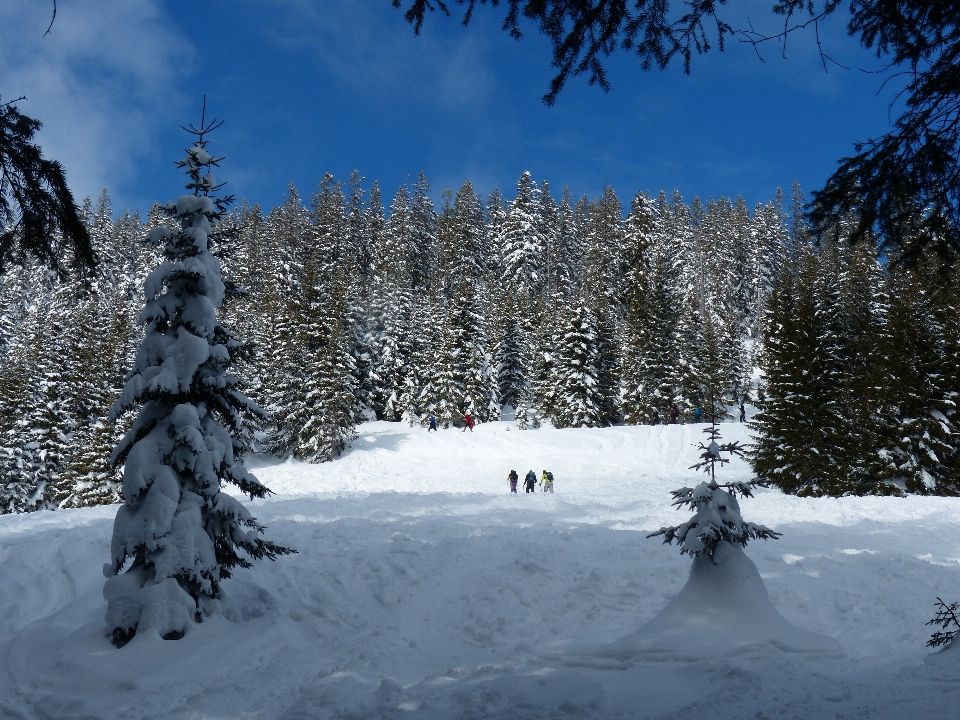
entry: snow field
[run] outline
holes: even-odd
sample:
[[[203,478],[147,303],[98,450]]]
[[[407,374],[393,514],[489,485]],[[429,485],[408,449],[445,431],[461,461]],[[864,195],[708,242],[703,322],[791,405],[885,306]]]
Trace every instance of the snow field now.
[[[504,422],[433,433],[396,424],[368,423],[343,459],[322,465],[258,461],[253,470],[277,496],[249,504],[271,539],[297,548],[300,554],[239,571],[224,585],[241,622],[216,620],[192,627],[182,641],[164,641],[145,633],[118,651],[105,638],[102,564],[108,560],[114,507],[0,516],[0,718],[437,718],[675,718],[699,715],[721,718],[795,717],[950,718],[960,706],[960,652],[932,655],[924,646],[935,597],[960,597],[960,500],[940,498],[798,499],[767,490],[741,503],[744,517],[785,533],[781,539],[747,546],[778,611],[796,627],[836,638],[845,655],[799,654],[752,644],[720,656],[694,644],[668,653],[613,658],[603,647],[653,619],[684,586],[691,560],[644,534],[685,518],[671,508],[669,490],[701,480],[687,467],[695,462],[698,426],[520,431]],[[510,469],[554,472],[557,495],[509,495],[506,475]],[[721,471],[724,480],[749,478],[748,468],[736,461]],[[748,439],[739,424],[723,425],[725,440]]]

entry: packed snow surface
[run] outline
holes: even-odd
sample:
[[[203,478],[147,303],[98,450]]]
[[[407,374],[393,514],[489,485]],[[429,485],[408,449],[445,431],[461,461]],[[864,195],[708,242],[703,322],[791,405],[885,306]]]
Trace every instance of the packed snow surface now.
[[[239,622],[218,619],[190,626],[183,640],[165,641],[147,632],[117,651],[105,635],[102,565],[109,560],[114,507],[0,516],[0,718],[138,718],[165,719],[452,718],[950,718],[960,716],[960,647],[935,654],[924,647],[936,597],[960,600],[960,500],[941,498],[800,499],[769,490],[741,502],[743,517],[784,533],[780,540],[752,542],[731,564],[754,589],[762,578],[769,606],[754,591],[718,599],[725,609],[710,616],[706,641],[695,633],[673,632],[687,615],[664,610],[698,606],[682,595],[692,560],[645,534],[687,518],[671,508],[669,491],[703,479],[691,470],[702,425],[520,431],[507,422],[433,433],[396,424],[368,423],[343,459],[322,465],[259,460],[253,470],[277,495],[248,505],[274,540],[295,547],[300,553],[240,571],[224,585]],[[506,476],[510,469],[554,472],[556,494],[510,494]],[[746,464],[735,462],[718,473],[720,481],[750,479]],[[724,440],[749,440],[742,425],[723,425]],[[791,644],[777,639],[791,628],[798,633]],[[723,584],[707,567],[704,582]]]

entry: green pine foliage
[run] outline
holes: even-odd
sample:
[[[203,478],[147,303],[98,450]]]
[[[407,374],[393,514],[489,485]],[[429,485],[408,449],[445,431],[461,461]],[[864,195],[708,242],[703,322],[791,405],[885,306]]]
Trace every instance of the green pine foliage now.
[[[956,288],[938,288],[928,261],[908,273],[891,278],[888,324],[880,345],[879,355],[883,362],[877,376],[880,405],[879,415],[885,421],[881,429],[880,476],[908,492],[924,494],[960,495],[960,432],[957,427],[956,357],[960,347],[956,314]]]
[[[247,294],[219,311],[223,320],[250,341],[253,360],[237,372],[271,421],[250,440],[253,449],[322,463],[348,451],[358,421],[372,419],[424,424],[431,413],[446,427],[461,425],[468,410],[478,422],[497,420],[509,406],[520,428],[650,423],[654,410],[664,419],[674,404],[688,421],[695,408],[721,416],[741,400],[755,404],[753,461],[759,474],[787,492],[818,495],[881,493],[960,494],[960,436],[956,419],[960,377],[960,299],[932,257],[908,272],[878,262],[869,246],[848,247],[849,223],[816,238],[802,220],[803,196],[796,185],[787,201],[780,192],[751,211],[741,198],[685,201],[679,192],[635,195],[627,215],[611,187],[592,199],[561,192],[523,172],[512,195],[481,195],[471,182],[440,193],[437,210],[425,175],[398,189],[385,209],[380,187],[354,172],[344,183],[327,173],[305,205],[292,184],[283,205],[272,210],[245,203],[219,223],[224,270]],[[144,281],[157,252],[138,243],[148,229],[170,224],[159,205],[145,218],[115,213],[106,192],[80,211],[101,266],[84,279],[61,280],[35,262],[0,276],[0,508],[6,512],[116,502],[119,472],[108,464],[108,451],[129,428],[129,421],[107,422],[107,409],[116,398],[143,333],[137,323]]]
[[[600,427],[605,424],[603,392],[600,383],[601,357],[596,319],[585,302],[581,301],[571,311],[562,327],[557,341],[552,372],[555,388],[554,409],[550,416],[555,427]]]

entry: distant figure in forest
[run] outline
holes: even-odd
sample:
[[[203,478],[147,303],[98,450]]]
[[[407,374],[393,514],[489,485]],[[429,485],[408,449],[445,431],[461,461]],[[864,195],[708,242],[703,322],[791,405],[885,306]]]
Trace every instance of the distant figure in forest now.
[[[742,423],[746,422],[746,413],[744,404],[741,401],[739,405],[740,417],[740,422]]]
[[[657,409],[654,409],[652,414],[651,425],[655,426],[661,424],[661,418]]]
[[[518,474],[515,470],[511,470],[508,475],[508,479],[511,493],[517,493],[517,485],[519,478]]]
[[[537,481],[536,473],[531,468],[525,477],[525,493],[530,493],[535,492],[535,489]]]
[[[543,492],[555,493],[554,492],[553,486],[554,478],[551,472],[543,470],[541,479],[540,484],[542,488]]]
[[[694,423],[699,424],[702,418],[702,410],[698,405],[693,411]]]
[[[465,432],[468,427],[472,433],[474,427],[474,423],[471,415],[469,411],[467,411],[464,416],[464,427],[461,432]]]
[[[672,404],[669,411],[670,424],[676,424],[678,421],[680,413],[678,408],[676,404]]]
[[[432,430],[437,431],[438,429],[436,423],[436,417],[433,415],[429,415],[429,423],[428,432]]]

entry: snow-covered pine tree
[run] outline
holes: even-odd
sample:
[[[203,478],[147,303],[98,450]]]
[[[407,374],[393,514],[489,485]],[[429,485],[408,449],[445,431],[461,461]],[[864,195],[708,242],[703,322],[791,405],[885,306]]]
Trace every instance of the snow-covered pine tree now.
[[[495,359],[495,366],[498,384],[498,395],[502,405],[517,409],[521,394],[527,385],[525,352],[526,342],[518,322],[512,316],[508,321],[496,350]]]
[[[715,418],[711,418],[711,425],[703,430],[708,441],[699,443],[700,461],[690,468],[706,472],[711,478],[694,488],[684,487],[671,493],[674,499],[672,504],[679,509],[686,507],[695,513],[689,520],[676,526],[662,528],[646,537],[663,537],[664,544],[671,544],[676,541],[682,553],[695,557],[703,556],[712,560],[720,543],[743,546],[753,539],[776,539],[781,535],[765,526],[742,520],[738,498],[750,498],[757,487],[768,487],[768,481],[758,478],[748,482],[718,483],[716,479],[716,467],[731,461],[722,455],[742,457],[743,452],[738,443],[720,443],[721,437]]]
[[[349,195],[345,197],[341,185],[327,172],[312,200],[315,237],[315,244],[310,256],[321,272],[317,279],[328,289],[330,309],[341,314],[339,318],[331,317],[329,327],[338,326],[330,335],[338,339],[334,342],[347,352],[351,359],[344,365],[341,358],[329,365],[325,372],[334,372],[334,367],[349,367],[351,377],[342,379],[339,384],[351,386],[355,401],[350,404],[356,418],[373,413],[373,390],[370,377],[372,360],[365,345],[368,328],[369,278],[371,263],[365,228],[367,217],[363,207],[363,194],[359,172],[353,171],[349,184]],[[323,420],[323,427],[339,426],[344,438],[353,437],[353,417],[345,426],[331,415]],[[338,440],[330,447],[339,448],[334,455],[322,454],[327,459],[337,456],[345,445]],[[347,333],[341,334],[340,324]]]
[[[215,317],[227,290],[222,278],[220,262],[211,251],[217,225],[232,198],[215,197],[219,186],[211,171],[220,161],[208,152],[206,135],[220,124],[203,119],[198,127],[189,127],[196,140],[178,166],[186,169],[190,193],[167,205],[166,212],[179,221],[180,229],[154,228],[148,239],[162,245],[166,260],[148,276],[145,287],[146,302],[141,318],[147,332],[122,395],[111,410],[112,418],[141,406],[134,425],[114,451],[113,462],[124,466],[123,501],[115,519],[110,562],[104,566],[107,627],[114,645],[122,646],[139,633],[154,632],[167,639],[181,638],[192,624],[221,611],[222,583],[238,567],[249,567],[250,559],[273,558],[293,551],[260,537],[264,529],[241,502],[220,491],[226,482],[252,497],[264,497],[269,491],[242,465],[251,427],[263,414],[242,392],[231,369],[246,356],[246,348]]]
[[[622,419],[621,391],[622,353],[620,342],[621,330],[618,312],[612,303],[605,303],[596,312],[598,366],[597,364],[597,387],[600,399],[601,422],[605,426],[614,425]]]
[[[755,471],[788,492],[804,495],[835,495],[897,492],[894,487],[880,480],[877,465],[878,442],[875,427],[880,420],[875,389],[878,381],[873,369],[879,326],[883,321],[882,288],[876,284],[877,263],[863,248],[848,248],[844,242],[826,236],[818,250],[801,243],[794,248],[792,261],[777,283],[772,296],[762,364],[764,398],[753,424],[758,436],[751,453]]]
[[[536,299],[543,285],[543,239],[540,234],[543,226],[539,213],[539,191],[529,172],[523,172],[517,184],[517,196],[510,204],[500,229],[500,236],[497,245],[500,252],[501,281],[507,289],[517,297],[522,307],[526,307],[532,301]]]
[[[558,292],[556,281],[562,271],[558,266],[562,256],[562,250],[560,236],[560,219],[558,206],[550,191],[549,182],[545,180],[541,182],[539,193],[539,204],[538,213],[540,224],[539,234],[541,238],[542,254],[542,291],[545,297],[550,298]]]
[[[761,395],[757,402],[759,410],[750,423],[756,438],[749,455],[754,471],[786,492],[797,493],[807,487],[811,473],[811,456],[820,453],[817,412],[812,403],[811,373],[818,370],[817,304],[814,287],[817,271],[817,260],[814,249],[802,241],[796,247],[774,286],[769,305],[761,359]]]
[[[340,183],[329,172],[324,175],[311,199],[311,214],[314,226],[311,246],[305,250],[321,273],[321,280],[326,281],[332,273],[334,268],[346,269],[350,274],[354,273],[355,252],[351,245],[351,235],[347,215],[346,200]]]
[[[446,296],[451,296],[462,282],[478,282],[485,273],[487,245],[486,228],[483,219],[483,205],[468,180],[458,191],[454,198],[449,188],[444,191],[442,209],[436,224],[436,247],[435,288]]]
[[[685,396],[690,404],[701,407],[705,414],[714,414],[718,419],[731,417],[727,411],[727,407],[744,399],[741,393],[740,381],[744,374],[743,367],[745,363],[742,339],[736,335],[736,322],[719,314],[711,304],[690,310],[691,321],[686,323],[685,346],[684,350],[686,358]]]
[[[823,240],[823,250],[836,252],[839,269],[834,272],[839,281],[838,303],[833,312],[842,327],[842,393],[838,411],[840,428],[832,454],[835,459],[832,476],[825,470],[822,491],[827,494],[900,494],[900,490],[883,480],[879,462],[879,450],[889,415],[884,409],[885,383],[880,381],[883,363],[880,348],[888,327],[890,299],[886,273],[877,260],[875,245],[862,242],[852,246],[842,236],[837,247],[832,247],[833,241]]]
[[[435,250],[436,244],[436,228],[437,216],[430,196],[430,186],[425,174],[421,171],[413,188],[413,194],[410,204],[408,235],[408,251],[407,260],[413,289],[431,290],[434,286],[433,270],[436,264]]]
[[[64,476],[71,455],[78,418],[71,405],[77,390],[79,369],[73,352],[74,336],[71,326],[76,320],[75,282],[57,278],[48,270],[38,267],[37,286],[23,318],[23,324],[10,352],[8,396],[2,400],[5,431],[0,451],[2,472],[7,488],[0,493],[16,499],[13,505],[5,503],[12,511],[56,509],[71,497]]]
[[[584,250],[584,244],[569,188],[564,187],[562,198],[556,212],[556,231],[553,248],[551,252],[551,273],[547,279],[547,298],[556,296],[569,297],[580,284]]]
[[[36,408],[39,383],[35,373],[41,357],[42,318],[34,312],[28,312],[19,333],[9,350],[0,377],[0,466],[0,512],[8,513],[47,509],[52,489],[38,477],[42,468],[39,454],[40,444],[33,436],[31,408]]]
[[[623,214],[622,206],[612,187],[605,186],[601,197],[591,204],[582,229],[584,246],[582,265],[583,291],[590,300],[595,310],[620,300],[619,287],[623,270],[624,241]]]
[[[551,420],[556,427],[599,427],[605,424],[603,410],[604,401],[599,383],[600,363],[601,359],[598,347],[597,321],[585,300],[581,299],[570,313],[563,326],[556,345],[553,372],[556,396]]]
[[[368,228],[373,267],[372,272],[368,323],[370,363],[369,377],[372,407],[379,418],[391,421],[400,420],[405,408],[400,399],[406,389],[406,379],[412,375],[411,358],[412,289],[403,242],[405,222],[402,217],[408,212],[406,195],[398,192],[389,222],[385,218],[380,199],[379,185],[374,183],[368,208]]]
[[[295,438],[292,450],[295,457],[312,462],[320,462],[332,460],[339,456],[356,436],[355,425],[356,407],[353,358],[349,351],[350,325],[347,316],[347,295],[349,291],[349,272],[344,271],[342,275],[336,276],[323,287],[314,287],[306,297],[301,330],[303,341],[303,371],[301,377],[301,397],[285,418],[291,435]]]
[[[285,203],[271,212],[267,219],[268,246],[275,252],[263,290],[263,329],[261,352],[264,379],[262,401],[270,419],[270,428],[262,444],[267,451],[286,456],[292,451],[294,440],[285,419],[302,397],[302,377],[304,362],[301,347],[304,338],[301,330],[305,269],[317,265],[311,258],[313,231],[308,212],[303,206],[296,188],[291,182]]]
[[[272,321],[279,302],[276,284],[277,273],[273,264],[278,256],[273,234],[259,205],[249,206],[245,200],[238,210],[231,214],[231,223],[235,230],[235,247],[224,259],[224,273],[248,292],[247,302],[230,304],[224,308],[223,323],[232,328],[238,337],[244,337],[257,354],[257,361],[243,366],[240,374],[249,396],[263,402],[268,364]]]
[[[680,286],[681,258],[677,255],[670,229],[670,212],[663,192],[654,203],[641,194],[635,198],[627,225],[626,248],[632,264],[625,280],[625,302],[623,382],[624,386],[623,409],[626,420],[634,424],[649,423],[654,408],[662,413],[680,399],[679,350],[679,329],[682,301]]]
[[[774,203],[758,204],[750,223],[749,232],[750,239],[749,252],[750,272],[748,294],[748,319],[751,337],[755,339],[762,337],[767,304],[775,282],[787,257],[788,251],[788,229],[783,204],[782,193],[778,187]]]
[[[346,222],[347,244],[351,258],[351,263],[355,270],[354,279],[358,296],[363,298],[367,296],[372,273],[371,234],[367,227],[367,222],[371,216],[364,204],[364,191],[362,187],[363,178],[355,168],[348,179],[348,190],[346,200]]]
[[[402,397],[405,421],[412,425],[416,423],[424,424],[430,415],[434,415],[442,427],[447,428],[461,420],[462,385],[458,381],[456,368],[458,345],[458,339],[448,334],[448,315],[446,299],[434,294],[418,293],[413,316],[415,342],[413,370],[406,378],[406,388]]]
[[[490,260],[487,266],[488,273],[492,273],[491,280],[492,284],[498,284],[502,276],[502,268],[499,261],[503,256],[502,242],[503,238],[503,224],[506,218],[506,210],[504,206],[504,200],[497,185],[493,190],[488,197],[485,209],[484,221],[486,226],[488,242],[488,252]]]
[[[349,235],[345,200],[339,183],[327,172],[312,199],[312,225],[306,225],[295,196],[291,195],[281,217],[286,226],[281,246],[285,257],[281,264],[281,285],[286,301],[281,321],[274,330],[278,334],[277,371],[270,408],[276,430],[272,447],[275,452],[314,462],[330,461],[341,453],[353,437],[357,411],[357,382],[354,355],[354,310],[356,266]]]
[[[874,380],[880,395],[879,419],[884,425],[881,431],[879,456],[885,467],[878,471],[883,480],[901,485],[909,492],[924,494],[960,495],[960,431],[957,427],[957,411],[954,360],[957,350],[955,289],[942,286],[937,262],[928,259],[915,268],[898,270],[890,276],[889,313],[881,340],[873,354],[880,359],[879,375]]]
[[[521,329],[527,340],[526,359],[527,363],[526,372],[527,382],[519,404],[526,409],[529,424],[538,426],[541,419],[554,418],[561,410],[560,392],[557,382],[557,351],[570,316],[570,307],[567,301],[556,297],[544,310],[537,313],[537,323],[533,322],[530,314],[517,312],[522,321]]]
[[[131,315],[125,296],[114,294],[107,297],[88,296],[74,311],[73,338],[63,368],[68,377],[67,410],[73,425],[71,441],[67,449],[61,483],[64,496],[60,506],[71,507],[114,503],[120,499],[120,475],[110,462],[111,451],[122,436],[121,428],[107,421],[110,407],[121,391],[125,374],[126,346],[131,334]]]

